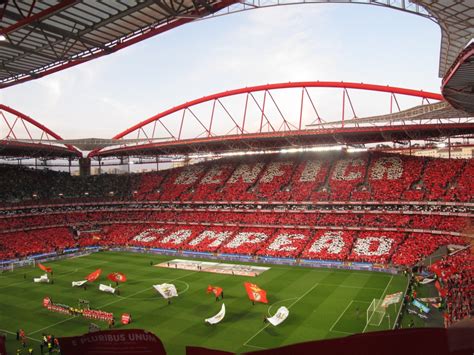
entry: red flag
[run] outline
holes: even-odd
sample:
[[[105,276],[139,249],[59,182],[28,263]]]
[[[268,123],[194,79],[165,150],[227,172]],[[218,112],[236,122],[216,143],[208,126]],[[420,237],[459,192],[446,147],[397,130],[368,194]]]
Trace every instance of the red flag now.
[[[440,262],[435,262],[437,263],[433,263],[430,267],[431,271],[434,272],[439,278],[441,275],[441,269],[439,263]]]
[[[446,268],[442,274],[445,277],[443,278],[447,278],[449,277],[457,271],[455,266],[449,266],[451,267]]]
[[[114,282],[124,282],[127,280],[126,275],[120,272],[115,272],[111,273],[107,276],[109,280],[113,281]]]
[[[48,273],[52,272],[52,268],[51,267],[47,267],[40,263],[38,263],[38,267],[42,270]]]
[[[255,284],[250,283],[245,281],[244,285],[246,289],[248,296],[251,301],[256,302],[268,303],[267,297],[266,295],[266,291],[262,289],[258,286]]]
[[[448,292],[447,289],[443,288],[439,282],[440,281],[436,281],[435,283],[435,287],[436,287],[438,291],[440,296],[442,297],[446,297]]]
[[[97,269],[86,277],[87,281],[92,282],[99,278],[100,275],[102,271],[101,269]]]
[[[208,294],[212,292],[215,296],[216,298],[220,296],[221,295],[223,290],[222,288],[217,286],[213,286],[209,285],[207,289],[207,292]]]

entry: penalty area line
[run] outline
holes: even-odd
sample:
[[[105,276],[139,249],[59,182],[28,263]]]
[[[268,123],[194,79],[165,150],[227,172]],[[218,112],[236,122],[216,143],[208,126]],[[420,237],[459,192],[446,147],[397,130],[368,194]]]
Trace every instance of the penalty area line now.
[[[333,324],[330,329],[331,332],[336,332],[349,334],[353,334],[355,333],[350,333],[348,332],[335,330],[334,328],[336,325],[354,302],[359,303],[369,303],[371,302],[355,300],[351,300],[347,307],[344,310]]]
[[[354,301],[355,300],[351,300],[349,303],[333,324],[329,330],[332,331],[335,326],[343,316],[345,313],[350,307]]]
[[[382,300],[387,291],[389,286],[393,279],[393,275],[392,275],[383,292],[382,291],[381,300]],[[363,333],[365,333],[366,330],[369,324],[369,323],[373,316],[373,313],[372,315],[367,322],[362,332]]]

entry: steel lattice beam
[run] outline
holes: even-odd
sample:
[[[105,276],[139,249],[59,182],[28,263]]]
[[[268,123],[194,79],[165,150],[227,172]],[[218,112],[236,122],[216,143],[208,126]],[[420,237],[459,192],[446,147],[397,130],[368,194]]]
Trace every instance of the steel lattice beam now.
[[[100,156],[129,155],[193,154],[197,152],[221,152],[236,149],[263,149],[326,144],[358,144],[412,139],[417,133],[420,140],[428,137],[455,136],[463,133],[463,129],[470,133],[474,127],[474,118],[464,116],[454,119],[449,118],[458,115],[456,111],[443,112],[449,108],[445,102],[424,105],[392,114],[366,118],[356,118],[334,122],[323,122],[308,89],[313,88],[339,88],[350,112],[356,117],[356,106],[349,94],[349,90],[364,90],[370,92],[385,93],[391,96],[390,105],[391,110],[395,95],[416,97],[427,103],[430,100],[442,101],[442,95],[435,93],[373,84],[317,81],[319,82],[304,82],[269,84],[227,91],[203,97],[166,110],[135,125],[113,137],[117,142],[117,146],[92,151],[89,157]],[[294,124],[286,118],[276,98],[274,90],[297,89],[298,93],[299,121]],[[244,106],[242,124],[238,123],[223,102],[223,98],[246,95],[240,104]],[[309,110],[316,113],[316,124],[305,125],[306,129],[302,129],[303,107],[306,100]],[[143,140],[135,144],[119,143],[126,137],[145,134],[152,126],[154,131],[149,135],[145,135],[148,141]],[[194,137],[184,136],[183,131],[192,121],[199,122],[198,128],[204,130],[201,134],[194,128]],[[224,134],[219,134],[212,128],[224,118],[231,129]],[[252,101],[255,109],[253,116],[254,131],[246,129],[251,123],[248,117],[248,107]],[[198,118],[199,105],[207,105],[211,107],[200,112],[209,112],[210,117],[206,119]],[[166,131],[164,135],[169,138],[156,138],[158,121]],[[268,116],[268,110],[272,104],[275,114],[281,123]],[[173,122],[179,132],[173,135],[169,120]],[[221,106],[221,116],[216,118],[216,109]],[[440,124],[446,131],[439,131]],[[234,111],[241,109],[234,107]],[[260,92],[260,97],[255,95]]]

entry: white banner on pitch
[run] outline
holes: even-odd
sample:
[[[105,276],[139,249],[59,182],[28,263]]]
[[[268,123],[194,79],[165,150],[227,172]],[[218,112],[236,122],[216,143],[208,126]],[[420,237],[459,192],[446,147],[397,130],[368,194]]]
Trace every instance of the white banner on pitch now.
[[[35,278],[33,279],[35,283],[49,283],[50,281],[47,274],[45,274],[39,277],[40,278]]]
[[[83,286],[86,282],[87,284],[87,280],[83,280],[79,281],[72,281],[72,287],[78,287]]]
[[[116,290],[116,289],[110,286],[104,285],[105,284],[100,284],[99,286],[99,290],[104,292],[108,292],[114,294]]]
[[[173,297],[177,297],[178,295],[177,289],[176,289],[175,285],[171,284],[163,283],[164,284],[153,285],[154,288],[166,299],[172,298]]]
[[[282,306],[277,311],[273,317],[267,318],[267,321],[273,325],[274,326],[276,326],[280,324],[288,317],[289,313],[289,311],[286,307]]]
[[[205,319],[205,323],[206,322],[210,324],[216,324],[218,323],[224,318],[225,314],[225,304],[222,304],[221,310],[215,315],[213,317]]]

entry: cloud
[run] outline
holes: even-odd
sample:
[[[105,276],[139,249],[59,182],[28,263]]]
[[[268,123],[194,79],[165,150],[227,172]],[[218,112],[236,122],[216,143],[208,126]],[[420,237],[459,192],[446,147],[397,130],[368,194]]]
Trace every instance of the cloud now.
[[[319,80],[369,82],[429,89],[436,86],[436,80],[429,79],[429,71],[436,75],[437,59],[425,43],[439,35],[436,26],[427,26],[424,19],[374,6],[328,5],[292,5],[254,10],[192,23],[178,28],[121,51],[34,81],[0,91],[0,101],[30,115],[67,138],[75,138],[95,136],[109,137],[165,109],[205,95],[247,86],[278,82]],[[336,95],[332,97],[315,95],[318,107],[326,117],[339,119],[340,96]],[[367,112],[380,106],[367,99],[355,102],[357,112]],[[294,95],[282,95],[277,104],[291,106]],[[397,18],[394,27],[387,23],[390,18]],[[416,19],[405,29],[405,19]],[[359,109],[360,104],[366,105],[371,110]],[[387,27],[379,33],[380,23]],[[236,112],[242,111],[242,107],[236,105]],[[407,31],[418,36],[407,36]]]

